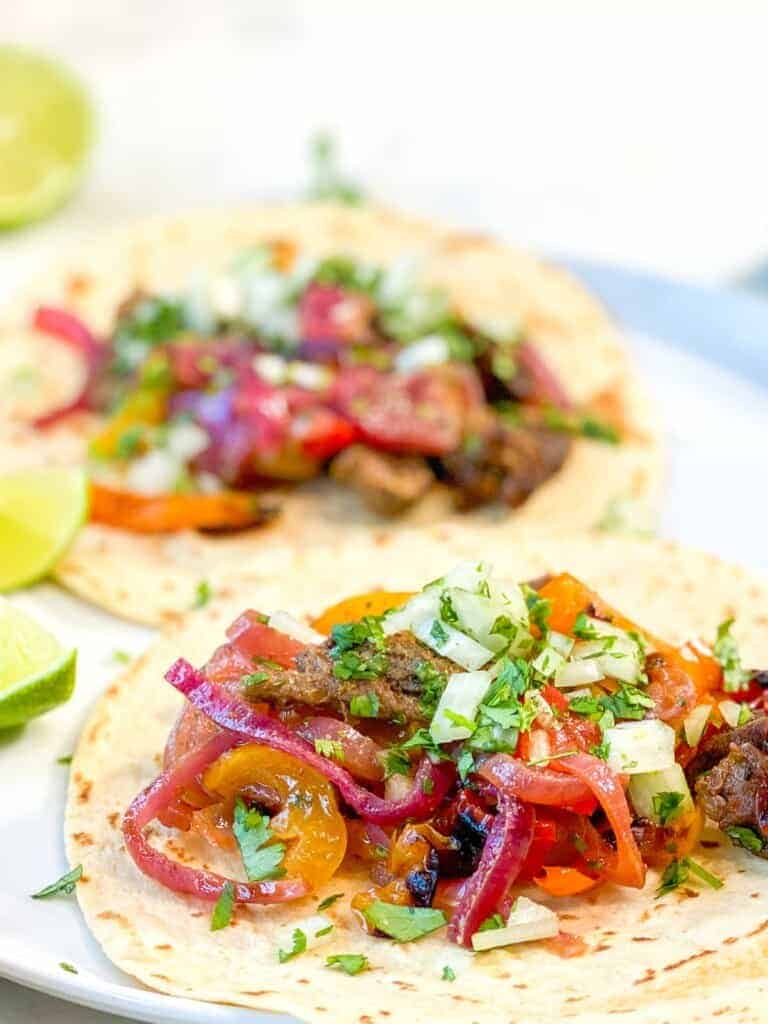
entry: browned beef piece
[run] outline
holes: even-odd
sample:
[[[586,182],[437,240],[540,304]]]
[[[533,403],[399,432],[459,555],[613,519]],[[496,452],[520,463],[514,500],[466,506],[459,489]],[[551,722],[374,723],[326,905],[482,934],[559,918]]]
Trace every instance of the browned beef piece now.
[[[379,703],[378,718],[419,723],[427,722],[432,717],[420,706],[424,685],[417,674],[417,667],[425,661],[448,677],[456,668],[452,662],[435,654],[409,633],[403,632],[387,638],[384,654],[386,659],[382,674],[370,679],[343,679],[334,674],[334,660],[331,655],[332,640],[320,647],[309,647],[295,658],[295,669],[265,669],[269,674],[267,679],[253,686],[248,695],[254,700],[264,700],[279,704],[302,704],[322,707],[347,715],[350,701],[356,696],[375,694]],[[378,652],[369,642],[353,649],[364,662]]]
[[[372,509],[382,515],[398,515],[425,495],[434,481],[434,475],[425,460],[417,456],[399,455],[378,451],[361,444],[354,444],[343,451],[331,462],[330,473],[333,478],[355,489]]]
[[[705,743],[700,752],[687,769],[689,779],[694,782],[696,792],[708,817],[724,830],[737,826],[751,829],[765,843],[762,851],[752,850],[768,860],[768,718],[760,717],[736,729],[724,730]]]
[[[468,436],[461,450],[443,457],[442,461],[448,480],[458,488],[457,505],[466,509],[497,500],[516,507],[526,500],[531,493],[560,469],[569,451],[571,442],[567,435],[555,432],[536,424],[506,425],[496,420],[485,432]]]

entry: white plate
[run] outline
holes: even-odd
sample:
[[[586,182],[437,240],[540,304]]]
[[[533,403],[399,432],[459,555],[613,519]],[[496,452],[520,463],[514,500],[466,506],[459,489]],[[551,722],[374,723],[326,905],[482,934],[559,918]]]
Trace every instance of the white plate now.
[[[0,745],[0,863],[0,976],[69,1001],[160,1024],[231,1024],[285,1021],[289,1018],[172,998],[148,991],[111,966],[85,929],[73,898],[32,901],[28,896],[66,871],[61,824],[68,768],[56,764],[56,758],[69,753],[90,705],[121,667],[113,658],[114,650],[140,651],[151,639],[151,631],[122,623],[79,602],[48,584],[13,598],[81,652],[77,692],[70,704],[31,724],[19,738]],[[730,558],[768,569],[768,557],[764,540],[764,511],[757,499],[768,493],[768,469],[761,449],[768,434],[768,406],[764,392],[711,365],[646,338],[633,338],[638,364],[666,415],[671,466],[663,533]],[[46,1010],[52,1019],[56,1005],[42,999],[37,1008],[19,1015],[20,1020],[36,1019]],[[16,1001],[14,988],[1,986],[0,1007]],[[59,966],[62,961],[75,965],[79,974],[68,973]]]

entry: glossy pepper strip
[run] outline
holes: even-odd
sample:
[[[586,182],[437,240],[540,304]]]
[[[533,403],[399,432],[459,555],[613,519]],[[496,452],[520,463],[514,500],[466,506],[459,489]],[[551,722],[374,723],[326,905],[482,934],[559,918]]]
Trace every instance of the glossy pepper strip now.
[[[97,483],[91,483],[91,521],[140,533],[174,532],[186,529],[233,529],[249,527],[263,522],[272,515],[260,504],[258,497],[248,493],[230,492],[149,495],[113,489]]]
[[[626,797],[616,773],[611,770],[605,762],[589,754],[579,753],[552,762],[556,769],[575,776],[588,786],[603,808],[613,831],[616,841],[616,850],[607,847],[605,858],[606,862],[605,876],[608,880],[630,887],[642,888],[645,881],[645,867],[631,830],[632,820]]]
[[[448,938],[461,945],[470,947],[472,936],[484,921],[503,906],[510,888],[519,874],[528,852],[533,836],[535,816],[534,808],[500,792],[498,810],[488,835],[477,869],[463,885],[457,906],[448,927]]]
[[[133,800],[123,817],[122,830],[126,846],[137,867],[145,874],[173,891],[195,896],[207,901],[217,901],[228,881],[234,885],[234,899],[240,903],[278,903],[300,898],[308,893],[309,887],[303,879],[290,879],[252,883],[235,882],[213,872],[194,868],[170,859],[150,845],[143,832],[144,828],[169,806],[183,788],[193,783],[207,767],[217,760],[222,754],[243,742],[242,737],[223,731],[201,747],[191,753],[175,766],[163,772]]]
[[[426,757],[420,762],[411,792],[400,800],[388,801],[360,786],[343,767],[317,753],[313,747],[278,721],[256,711],[244,701],[230,695],[220,686],[209,680],[184,659],[178,659],[164,677],[199,710],[222,728],[259,743],[296,756],[320,772],[337,787],[345,802],[363,818],[381,825],[397,824],[407,819],[425,820],[431,816],[439,805],[455,778],[455,768],[452,763],[442,761],[435,765]]]
[[[520,798],[528,803],[559,807],[569,807],[576,803],[586,800],[591,796],[591,789],[581,780],[547,768],[531,767],[521,760],[505,754],[498,754],[490,757],[476,770],[478,774],[508,796]]]

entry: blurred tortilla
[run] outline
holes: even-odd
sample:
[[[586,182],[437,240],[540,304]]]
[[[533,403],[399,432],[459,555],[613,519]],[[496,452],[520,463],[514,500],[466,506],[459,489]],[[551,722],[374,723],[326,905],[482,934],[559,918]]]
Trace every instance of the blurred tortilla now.
[[[212,934],[209,929],[211,906],[171,893],[139,874],[120,842],[120,816],[132,797],[156,774],[162,749],[182,699],[161,678],[166,667],[181,654],[201,664],[221,640],[228,621],[246,606],[267,611],[278,607],[312,615],[344,596],[378,587],[400,590],[414,589],[465,557],[491,559],[500,578],[524,579],[565,568],[584,578],[621,610],[672,642],[711,636],[723,617],[736,616],[735,632],[747,665],[768,665],[768,580],[709,557],[665,543],[609,537],[550,538],[527,530],[503,543],[494,529],[441,526],[416,533],[407,531],[378,545],[339,544],[332,553],[315,549],[297,553],[290,575],[274,580],[233,583],[227,597],[176,625],[104,695],[86,724],[73,762],[66,822],[66,839],[70,864],[84,863],[84,878],[76,892],[89,926],[111,961],[143,983],[159,991],[205,1000],[292,1013],[311,1023],[374,1024],[405,1020],[417,1024],[446,1020],[499,1024],[513,1021],[654,1024],[676,1020],[766,1021],[765,955],[768,951],[768,863],[734,848],[718,833],[707,837],[714,843],[694,855],[726,882],[718,892],[694,883],[654,901],[655,871],[641,893],[608,886],[585,898],[550,900],[538,889],[529,895],[558,909],[564,930],[583,936],[590,949],[586,956],[563,960],[536,943],[474,956],[449,944],[442,932],[405,946],[367,936],[354,921],[345,898],[327,911],[336,924],[330,942],[281,965],[276,952],[326,894],[357,891],[366,877],[345,867],[322,892],[296,905],[236,910],[234,926]],[[172,854],[241,874],[236,859],[217,859],[209,846],[154,825],[154,842]],[[325,957],[337,953],[367,954],[373,969],[352,978],[324,967]],[[455,983],[440,979],[445,964],[455,969]]]
[[[76,357],[62,345],[29,328],[30,314],[41,303],[63,306],[81,316],[97,333],[109,332],[119,303],[136,288],[151,290],[180,288],[200,269],[220,270],[240,250],[261,241],[287,240],[316,255],[342,252],[383,265],[409,253],[422,258],[424,278],[447,289],[458,309],[471,320],[518,320],[577,403],[609,405],[626,427],[626,438],[619,447],[579,439],[564,467],[515,512],[503,509],[473,513],[474,519],[497,523],[502,537],[517,523],[572,529],[594,525],[614,500],[630,501],[646,526],[653,520],[660,496],[661,460],[655,416],[635,380],[616,328],[601,305],[566,273],[491,240],[418,221],[385,210],[318,205],[261,207],[152,221],[87,242],[19,296],[0,321],[0,463],[5,471],[22,465],[81,461],[97,419],[83,414],[43,433],[32,430],[22,421],[64,401],[76,390],[80,368]],[[267,574],[279,567],[295,545],[332,544],[342,532],[380,530],[389,535],[408,525],[453,517],[448,492],[437,487],[409,516],[395,522],[375,517],[352,493],[323,479],[274,497],[285,513],[271,526],[222,539],[196,534],[144,537],[93,525],[84,529],[57,572],[62,584],[118,615],[154,624],[190,607],[199,580],[207,579],[215,588],[242,564]]]

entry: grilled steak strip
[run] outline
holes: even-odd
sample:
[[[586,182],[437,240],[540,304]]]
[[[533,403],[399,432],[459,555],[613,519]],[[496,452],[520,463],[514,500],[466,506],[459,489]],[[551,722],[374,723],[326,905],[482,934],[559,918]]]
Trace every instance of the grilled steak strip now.
[[[768,860],[768,718],[760,717],[738,728],[722,731],[705,743],[697,756],[688,767],[687,772],[708,817],[724,830],[735,827],[749,828],[763,839],[763,849],[751,851]]]

